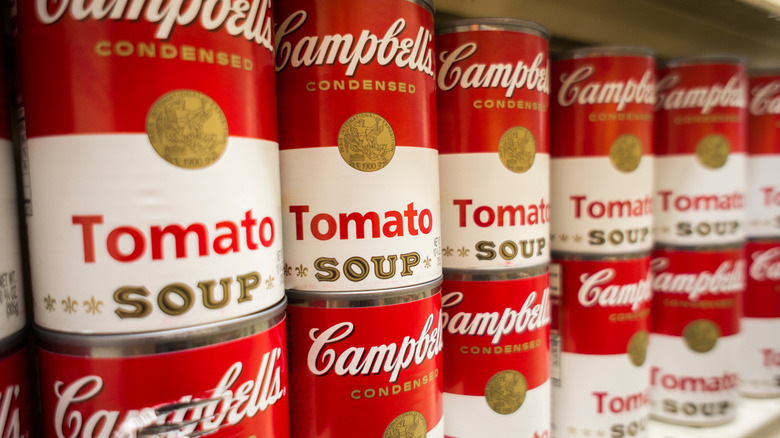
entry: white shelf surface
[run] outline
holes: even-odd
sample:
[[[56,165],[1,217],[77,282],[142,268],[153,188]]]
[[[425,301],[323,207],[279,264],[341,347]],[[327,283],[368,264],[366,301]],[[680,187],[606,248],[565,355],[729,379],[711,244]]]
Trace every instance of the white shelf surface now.
[[[736,420],[725,425],[710,427],[691,427],[668,424],[657,421],[651,421],[648,427],[648,438],[780,438],[780,399],[755,399],[741,398],[738,403],[738,415]]]

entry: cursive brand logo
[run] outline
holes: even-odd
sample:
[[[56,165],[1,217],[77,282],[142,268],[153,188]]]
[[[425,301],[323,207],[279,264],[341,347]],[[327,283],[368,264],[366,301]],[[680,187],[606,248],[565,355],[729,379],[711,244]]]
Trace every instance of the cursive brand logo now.
[[[581,285],[578,294],[578,300],[583,307],[592,307],[596,305],[603,307],[614,307],[631,306],[632,311],[638,311],[643,304],[649,303],[652,298],[652,293],[649,276],[634,283],[620,284],[609,284],[616,276],[616,268],[605,268],[593,274],[584,272],[580,277]]]
[[[654,75],[652,71],[647,70],[639,80],[632,78],[622,81],[610,81],[602,82],[594,80],[586,81],[597,71],[593,65],[585,65],[572,72],[560,74],[561,83],[557,98],[560,105],[565,108],[572,105],[617,104],[617,111],[622,111],[630,104],[640,104],[653,105],[655,101],[654,88]]]
[[[764,281],[768,280],[773,281],[780,281],[780,247],[776,247],[763,251],[757,251],[752,253],[753,262],[751,264],[749,270],[749,274],[752,279],[758,281]]]
[[[161,40],[169,40],[176,26],[187,27],[197,22],[207,31],[223,30],[233,37],[242,37],[269,50],[273,50],[273,27],[270,0],[221,0],[173,0],[169,1],[153,0],[64,0],[57,2],[46,0],[35,0],[37,18],[46,25],[55,24],[69,13],[73,20],[80,21],[90,20],[143,21],[158,24],[154,37]]]
[[[744,109],[747,105],[747,96],[745,85],[738,75],[732,76],[726,84],[716,83],[709,85],[693,87],[678,87],[681,77],[679,73],[671,73],[658,80],[656,88],[656,102],[655,109],[669,111],[682,109],[701,108],[701,114],[709,114],[715,107],[727,108],[731,107]]]
[[[655,273],[652,283],[653,291],[666,293],[687,294],[690,301],[697,301],[703,294],[728,294],[741,292],[745,287],[746,281],[745,277],[746,269],[746,264],[744,260],[722,262],[714,273],[709,271],[703,271],[696,273],[678,273],[664,272],[670,265],[669,259],[665,257],[659,257],[651,260],[651,270]]]
[[[363,30],[358,37],[352,34],[342,34],[307,36],[303,37],[294,44],[289,41],[289,37],[304,25],[308,18],[307,11],[298,10],[279,23],[276,33],[276,72],[281,71],[289,65],[293,68],[332,65],[337,64],[347,66],[345,75],[351,77],[355,75],[359,66],[375,62],[383,67],[394,64],[399,68],[408,68],[413,71],[418,71],[433,77],[432,33],[424,27],[420,26],[414,38],[398,38],[406,31],[407,24],[405,19],[399,18],[390,25],[381,37],[370,30]]]
[[[780,80],[776,80],[767,84],[753,88],[752,92],[753,96],[751,100],[749,110],[752,115],[759,116],[770,114],[780,114]]]
[[[23,432],[21,427],[20,414],[16,401],[20,394],[21,390],[20,385],[8,385],[0,395],[0,437],[7,438],[20,438]]]
[[[341,322],[323,330],[316,328],[310,329],[309,336],[313,343],[308,351],[307,364],[309,369],[314,375],[321,376],[333,371],[339,376],[377,375],[383,373],[389,373],[389,383],[398,381],[400,373],[414,364],[419,366],[426,360],[430,360],[439,354],[442,348],[441,331],[441,313],[438,319],[438,325],[434,327],[435,316],[432,312],[428,317],[417,339],[406,335],[400,343],[385,343],[369,346],[349,346],[338,353],[331,345],[340,343],[351,336],[356,331],[352,322]]]

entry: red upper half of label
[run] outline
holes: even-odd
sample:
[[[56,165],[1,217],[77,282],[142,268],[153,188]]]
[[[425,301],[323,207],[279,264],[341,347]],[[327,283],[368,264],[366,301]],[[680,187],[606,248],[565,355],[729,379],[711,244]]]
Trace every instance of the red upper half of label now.
[[[681,336],[685,327],[691,322],[704,319],[712,321],[719,327],[721,337],[739,333],[742,296],[746,286],[746,264],[743,248],[714,251],[681,251],[660,249],[653,252],[651,267],[653,275],[652,285],[654,294],[651,325],[653,332],[674,336]]]
[[[772,75],[758,75],[750,77],[749,97],[750,101],[749,108],[749,135],[748,150],[750,154],[780,154],[780,74]]]
[[[134,133],[145,132],[147,113],[156,100],[168,92],[181,89],[194,90],[207,95],[217,103],[226,116],[229,135],[277,141],[277,134],[272,13],[270,0],[253,0],[249,2],[221,2],[219,7],[212,2],[140,2],[26,1],[18,3],[17,30],[18,75],[25,107],[28,137],[69,134]]]
[[[497,152],[502,137],[510,128],[521,127],[530,132],[538,153],[547,153],[549,149],[548,127],[549,111],[549,42],[541,36],[515,31],[496,31],[447,32],[436,36],[437,68],[437,108],[439,151],[444,154],[462,153]]]
[[[640,145],[643,156],[653,153],[653,110],[655,75],[655,63],[653,58],[648,56],[594,56],[553,61],[551,69],[552,75],[550,124],[550,147],[552,157],[609,156],[611,146],[618,138],[629,135],[635,138],[631,143]]]
[[[570,260],[553,262],[561,264],[560,276],[562,289],[559,313],[559,328],[562,338],[563,351],[582,354],[604,355],[627,354],[632,338],[640,331],[649,329],[649,313],[652,295],[650,288],[649,269],[649,256],[635,259],[608,261],[582,261]]]
[[[780,241],[753,242],[749,241],[746,246],[748,265],[747,288],[744,295],[744,316],[760,318],[780,318]]]
[[[700,140],[706,136],[718,135],[726,139],[730,147],[730,152],[747,152],[747,130],[748,84],[744,65],[733,63],[723,64],[695,64],[661,69],[657,70],[656,95],[655,151],[657,155],[669,155],[694,154]]]
[[[353,0],[326,4],[312,0],[302,0],[291,2],[276,2],[276,65],[278,83],[280,149],[336,146],[341,126],[353,115],[366,112],[380,115],[392,127],[396,145],[436,148],[433,18],[429,11],[412,1],[375,1]]]

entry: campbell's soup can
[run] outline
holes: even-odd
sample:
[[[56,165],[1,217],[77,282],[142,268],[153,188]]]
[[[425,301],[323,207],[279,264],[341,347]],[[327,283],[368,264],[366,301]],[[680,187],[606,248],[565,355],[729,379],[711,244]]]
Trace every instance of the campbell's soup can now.
[[[685,249],[659,247],[654,251],[651,264],[653,297],[651,320],[651,347],[649,359],[651,370],[651,413],[654,418],[667,422],[695,426],[712,426],[732,421],[736,415],[741,347],[740,322],[743,295],[746,285],[746,263],[743,246]]]
[[[337,1],[295,0],[275,2],[276,40],[276,66],[278,82],[285,273],[286,288],[304,291],[362,291],[397,288],[427,283],[441,277],[438,159],[436,140],[433,21],[431,0],[341,0]]]
[[[650,284],[649,253],[643,253],[604,257],[592,257],[564,256],[554,253],[550,269],[550,282],[553,301],[553,322],[551,338],[552,422],[553,436],[560,438],[586,435],[618,437],[646,437],[650,411],[650,379],[648,357],[650,310],[652,295]]]
[[[748,238],[771,239],[780,238],[780,170],[780,69],[771,71],[755,71],[750,73],[749,134],[747,164],[747,186],[746,205],[748,218],[746,226]]]
[[[654,73],[655,63],[653,52],[639,48],[617,47],[595,47],[568,51],[553,55],[550,140],[551,144],[551,207],[552,211],[551,246],[553,251],[581,254],[627,254],[648,251],[652,248],[653,132]]]
[[[549,223],[550,219],[548,114],[549,106],[549,34],[545,28],[535,23],[505,18],[481,18],[445,22],[436,28],[439,161],[444,268],[464,269],[504,269],[543,265],[549,262]]]
[[[198,436],[204,434],[216,437],[252,436],[289,437],[289,406],[285,300],[271,308],[255,314],[221,322],[190,328],[140,334],[102,335],[67,334],[41,329],[36,330],[39,385],[43,428],[45,437],[71,437]]]
[[[289,306],[290,380],[292,415],[291,438],[360,437],[444,437],[442,398],[443,394],[441,280],[421,285],[380,292],[315,293],[288,290]]]
[[[19,437],[30,438],[36,436],[36,429],[33,422],[33,412],[34,388],[31,384],[29,376],[30,365],[27,344],[27,331],[21,331],[0,341],[0,436],[7,437]]]
[[[235,9],[210,3],[113,2],[85,7],[83,2],[20,2],[15,20],[26,130],[27,206],[35,320],[44,329],[75,333],[130,333],[165,330],[226,320],[264,310],[283,298],[281,218],[272,35],[273,25],[270,0],[252,0]]]
[[[780,397],[780,239],[774,240],[749,240],[746,245],[747,271],[747,285],[743,301],[744,309],[741,328],[743,333],[740,376],[740,393],[747,396],[758,397]]]
[[[686,246],[735,244],[745,239],[745,209],[747,154],[747,78],[744,64],[740,58],[716,57],[699,57],[669,61],[657,70],[657,87],[655,135],[656,161],[655,173],[654,214],[655,242],[663,245]]]
[[[0,75],[0,258],[0,341],[20,331],[26,325],[23,278],[19,215],[14,147],[12,141],[10,105],[7,98],[8,93],[6,77],[1,70]],[[0,47],[0,58],[4,52]]]
[[[550,437],[550,347],[549,334],[551,321],[549,279],[547,267],[521,270],[497,271],[486,273],[445,269],[442,297],[444,350],[444,405],[445,437],[469,438],[513,436]]]

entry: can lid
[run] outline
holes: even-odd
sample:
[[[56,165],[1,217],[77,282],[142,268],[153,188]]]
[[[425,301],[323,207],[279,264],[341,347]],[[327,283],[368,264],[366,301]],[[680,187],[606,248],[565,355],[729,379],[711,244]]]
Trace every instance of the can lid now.
[[[252,314],[229,320],[196,326],[162,331],[127,334],[108,334],[90,335],[57,332],[35,326],[34,330],[37,346],[52,352],[74,356],[97,357],[122,357],[164,353],[198,348],[238,339],[260,333],[274,326],[284,319],[287,300],[283,298],[280,302],[268,309]]]
[[[337,292],[321,291],[304,291],[291,289],[286,291],[290,306],[339,308],[372,307],[405,303],[424,299],[435,295],[441,287],[442,281],[441,277],[436,280],[418,285],[389,289],[365,291],[341,291]]]
[[[747,62],[745,57],[733,54],[708,54],[685,57],[666,59],[662,59],[658,61],[658,68],[671,68],[689,65],[714,64],[738,64],[745,65]]]
[[[475,31],[494,31],[498,30],[505,31],[510,31],[526,33],[542,37],[549,40],[550,34],[547,28],[537,23],[520,19],[493,17],[485,18],[472,18],[447,21],[435,25],[436,35],[452,33]]]
[[[656,54],[652,49],[642,47],[626,46],[592,46],[565,50],[552,53],[550,58],[554,61],[569,59],[575,59],[605,56],[645,57],[649,57],[654,58]]]
[[[432,14],[434,14],[434,5],[433,0],[406,0],[408,1],[423,7],[427,10]]]

